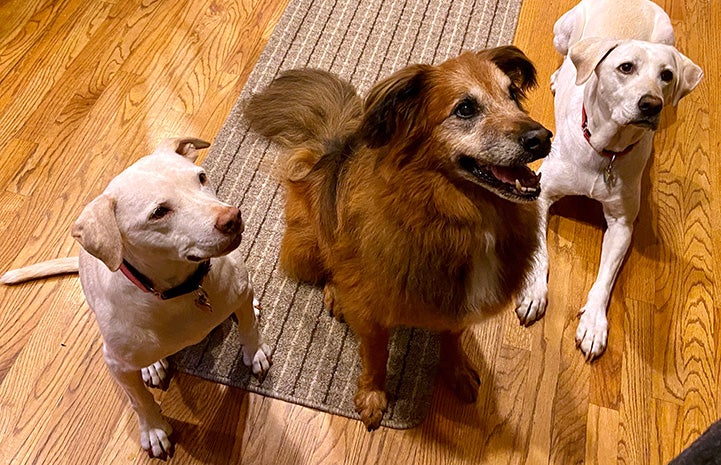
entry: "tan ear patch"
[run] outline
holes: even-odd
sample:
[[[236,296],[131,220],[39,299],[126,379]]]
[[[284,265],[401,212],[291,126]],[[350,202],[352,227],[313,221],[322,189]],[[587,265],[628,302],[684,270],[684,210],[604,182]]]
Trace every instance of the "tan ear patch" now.
[[[92,201],[85,207],[72,227],[72,235],[86,251],[100,260],[112,271],[118,270],[122,262],[122,241],[115,215],[115,200],[107,195],[103,194]]]
[[[573,45],[569,52],[569,56],[575,67],[577,72],[576,79],[576,85],[581,85],[587,81],[596,68],[615,47],[621,42],[617,39],[597,38],[594,37],[581,40]]]

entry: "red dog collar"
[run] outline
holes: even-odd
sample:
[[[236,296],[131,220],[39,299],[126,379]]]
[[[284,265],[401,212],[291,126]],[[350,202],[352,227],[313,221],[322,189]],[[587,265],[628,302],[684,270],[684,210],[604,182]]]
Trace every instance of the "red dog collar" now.
[[[119,269],[128,279],[140,289],[145,292],[151,293],[162,300],[170,299],[196,291],[200,289],[203,280],[210,270],[211,266],[209,259],[201,263],[197,270],[184,282],[177,286],[164,291],[159,291],[155,289],[150,279],[141,273],[124,259]]]

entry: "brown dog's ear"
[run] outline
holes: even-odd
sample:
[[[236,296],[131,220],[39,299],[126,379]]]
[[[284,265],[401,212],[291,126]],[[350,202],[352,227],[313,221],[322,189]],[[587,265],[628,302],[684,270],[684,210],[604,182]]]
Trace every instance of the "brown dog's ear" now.
[[[86,251],[100,260],[112,271],[117,271],[122,263],[122,241],[120,232],[117,224],[114,210],[115,206],[115,200],[104,194],[96,198],[85,207],[72,227],[72,235]]]
[[[206,148],[210,146],[210,143],[201,139],[189,137],[183,138],[173,138],[164,140],[161,144],[161,148],[164,147],[169,149],[176,153],[194,161],[198,158],[198,150]]]
[[[491,61],[509,77],[514,85],[517,89],[520,97],[525,97],[525,92],[537,85],[536,74],[536,70],[533,64],[525,54],[518,48],[511,45],[507,45],[483,50],[477,53],[480,57]]]
[[[592,37],[580,41],[572,45],[569,52],[569,56],[576,69],[576,85],[581,85],[587,81],[596,68],[608,55],[611,51],[617,47],[620,41],[616,39],[600,38]]]
[[[674,50],[675,61],[678,75],[676,84],[674,90],[673,105],[676,106],[682,97],[683,97],[692,91],[700,82],[704,75],[703,70],[684,55],[676,50]]]
[[[374,148],[386,145],[397,135],[401,137],[408,136],[411,129],[415,127],[422,119],[420,107],[428,73],[432,66],[428,65],[417,64],[404,68],[375,85],[371,90],[364,103],[364,113],[359,132],[362,139],[369,147]]]

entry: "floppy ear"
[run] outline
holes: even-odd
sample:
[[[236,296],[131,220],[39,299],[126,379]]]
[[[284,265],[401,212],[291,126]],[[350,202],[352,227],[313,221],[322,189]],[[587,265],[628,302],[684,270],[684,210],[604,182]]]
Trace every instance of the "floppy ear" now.
[[[407,136],[412,128],[421,120],[420,107],[423,92],[426,85],[427,74],[433,66],[418,64],[404,68],[375,85],[371,90],[364,103],[364,113],[359,132],[361,137],[369,147],[374,148],[386,145],[397,135]]]
[[[85,207],[72,227],[72,235],[86,251],[100,260],[112,271],[117,271],[122,263],[122,240],[117,224],[114,210],[115,206],[115,200],[104,194],[96,198]]]
[[[536,70],[533,64],[530,60],[521,50],[516,47],[511,45],[507,45],[483,50],[477,53],[481,57],[491,61],[509,77],[514,85],[520,92],[520,96],[524,97],[526,91],[537,85],[536,74]]]
[[[210,146],[209,142],[196,138],[187,137],[183,138],[177,138],[167,139],[162,142],[160,146],[162,148],[164,147],[169,149],[180,155],[184,156],[192,161],[196,160],[198,156],[198,150],[206,148]]]
[[[596,68],[606,57],[620,42],[616,39],[600,38],[592,37],[580,41],[572,45],[569,52],[569,56],[575,67],[577,72],[575,85],[581,85],[587,81]]]
[[[683,97],[692,91],[699,83],[703,77],[704,74],[701,68],[684,55],[676,50],[674,54],[675,58],[678,76],[674,91],[673,105],[676,106],[682,97]]]

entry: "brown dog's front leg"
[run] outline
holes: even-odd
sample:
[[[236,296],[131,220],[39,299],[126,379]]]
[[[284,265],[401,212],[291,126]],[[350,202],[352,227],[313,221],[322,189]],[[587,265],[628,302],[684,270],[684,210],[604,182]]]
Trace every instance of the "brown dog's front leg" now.
[[[360,340],[360,353],[362,365],[362,371],[358,381],[358,389],[354,399],[356,411],[360,414],[361,420],[369,431],[373,431],[379,427],[383,415],[387,407],[387,398],[384,389],[388,356],[389,330],[376,324],[365,326],[361,332],[354,329]]]
[[[441,333],[441,374],[451,388],[461,401],[469,403],[475,403],[480,385],[480,378],[476,370],[471,363],[462,347],[462,336],[465,332],[445,332]]]

